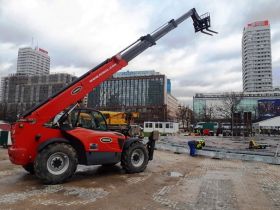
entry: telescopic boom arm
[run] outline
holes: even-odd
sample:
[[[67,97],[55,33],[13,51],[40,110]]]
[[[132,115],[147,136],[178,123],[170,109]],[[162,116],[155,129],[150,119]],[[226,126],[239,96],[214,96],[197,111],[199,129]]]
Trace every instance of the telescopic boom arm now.
[[[193,20],[193,24],[195,29],[195,32],[201,32],[209,35],[213,35],[212,34],[205,32],[204,29],[208,31],[214,33],[218,33],[209,29],[210,25],[210,17],[209,13],[204,14],[201,18],[197,13],[195,9],[196,8],[193,8],[183,15],[177,19],[175,20],[173,19],[157,30],[152,33],[142,37],[136,41],[138,42],[134,43],[133,42],[133,47],[130,47],[130,48],[120,52],[121,53],[121,57],[128,62],[144,51],[148,48],[156,44],[157,39],[158,40],[175,28],[184,21],[188,19],[190,16]]]
[[[190,17],[192,18],[195,32],[201,32],[210,35],[208,32],[217,33],[213,31],[209,30],[210,24],[210,18],[209,13],[199,16],[194,8],[175,20],[173,19],[152,33],[141,37],[135,42],[111,58],[106,60],[80,77],[72,83],[54,95],[21,116],[18,121],[34,123],[40,123],[44,124],[53,118],[57,114],[71,105],[75,104],[89,93],[92,89],[96,87],[115,73],[127,65],[127,63],[150,47],[156,44],[156,41],[164,36],[184,21]]]

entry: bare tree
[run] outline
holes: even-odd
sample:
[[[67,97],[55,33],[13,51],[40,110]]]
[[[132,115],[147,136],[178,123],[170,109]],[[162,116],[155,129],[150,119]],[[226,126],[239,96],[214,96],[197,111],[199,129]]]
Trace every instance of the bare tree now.
[[[233,127],[233,119],[234,113],[238,112],[238,107],[240,103],[243,98],[243,94],[240,94],[233,92],[229,93],[227,93],[223,99],[222,102],[221,106],[220,106],[216,108],[222,118],[227,120],[231,122],[231,127]]]
[[[181,107],[181,104],[178,108],[177,114],[176,112],[178,122],[182,124],[183,129],[188,129],[193,118],[193,113],[191,109],[187,106],[182,105]]]
[[[217,107],[217,111],[219,111],[219,112],[224,119],[232,119],[233,113],[236,113],[238,110],[238,106],[240,103],[243,97],[243,95],[242,94],[238,94],[234,92],[230,92],[232,93],[227,93],[223,99],[222,102],[221,106]]]
[[[213,121],[216,117],[216,106],[212,104],[210,105],[204,105],[199,115],[200,115],[198,119],[200,119],[200,120],[205,122],[209,122]]]
[[[167,112],[167,121],[173,121],[174,120],[174,116],[172,114],[171,110],[168,109],[166,112]]]

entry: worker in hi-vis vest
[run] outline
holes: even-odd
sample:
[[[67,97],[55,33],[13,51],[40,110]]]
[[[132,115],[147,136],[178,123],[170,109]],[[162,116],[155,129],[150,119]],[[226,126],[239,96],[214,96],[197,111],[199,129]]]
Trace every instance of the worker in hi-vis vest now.
[[[196,149],[203,149],[201,148],[205,146],[205,140],[203,139],[199,139],[201,140],[196,140],[188,141],[188,145],[190,150],[190,156],[194,156],[196,155],[195,152],[196,154]]]

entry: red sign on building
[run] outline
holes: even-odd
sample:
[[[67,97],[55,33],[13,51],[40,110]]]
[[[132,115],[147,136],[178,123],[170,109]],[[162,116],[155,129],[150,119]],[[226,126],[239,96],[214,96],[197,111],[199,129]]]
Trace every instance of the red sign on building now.
[[[47,51],[43,49],[39,48],[39,51],[44,53],[47,54],[48,54],[48,51]]]
[[[251,27],[264,26],[268,26],[269,25],[269,21],[267,20],[263,20],[265,21],[258,21],[248,24],[247,27]]]

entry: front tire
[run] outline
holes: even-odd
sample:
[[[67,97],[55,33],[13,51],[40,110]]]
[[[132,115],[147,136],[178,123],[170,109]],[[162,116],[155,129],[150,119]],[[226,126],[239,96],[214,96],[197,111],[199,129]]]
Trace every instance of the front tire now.
[[[121,162],[122,167],[124,168],[127,173],[138,173],[143,171],[146,169],[148,162],[148,152],[146,146],[142,143],[137,141],[137,142],[131,144],[128,148],[123,151]]]
[[[56,143],[48,146],[39,153],[35,161],[34,167],[36,176],[42,180],[46,184],[56,184],[61,183],[68,179],[75,173],[77,166],[78,162],[77,155],[75,149],[71,146],[67,144],[63,143]]]

